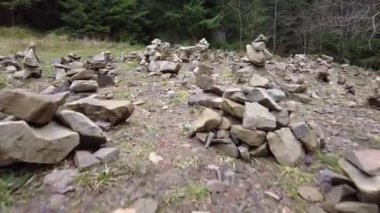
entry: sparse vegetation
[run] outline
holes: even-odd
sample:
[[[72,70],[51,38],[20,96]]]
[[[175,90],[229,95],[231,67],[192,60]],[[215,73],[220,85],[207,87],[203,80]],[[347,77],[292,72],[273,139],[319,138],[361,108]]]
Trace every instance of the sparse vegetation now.
[[[286,191],[289,196],[294,198],[294,197],[298,196],[298,190],[297,192],[298,187],[302,185],[309,184],[313,181],[314,176],[310,173],[302,171],[298,168],[293,168],[286,166],[278,166],[279,170],[279,174],[278,179],[273,183],[276,185],[280,187],[284,190]]]
[[[197,167],[198,163],[199,165],[199,159],[195,156],[190,157],[185,159],[178,159],[173,162],[174,166],[179,169],[183,169],[191,167]]]
[[[177,106],[182,104],[186,104],[187,102],[187,100],[189,96],[189,92],[186,90],[180,90],[176,91],[175,95],[170,100],[170,104],[173,106]]]
[[[98,192],[110,182],[111,178],[111,174],[110,170],[106,164],[101,170],[99,170],[83,172],[77,177],[76,182],[78,185],[91,190],[95,192]]]
[[[184,199],[187,199],[195,202],[196,201],[200,201],[205,199],[209,197],[209,193],[207,189],[203,186],[194,184],[196,185],[191,185],[181,188],[175,189],[169,192],[166,197],[165,199],[165,203],[169,205],[177,205],[181,203]]]
[[[5,76],[2,74],[0,74],[0,89],[2,89],[6,88],[8,84],[7,85],[7,80]]]
[[[320,152],[318,152],[318,157],[321,162],[326,165],[330,169],[333,171],[340,173],[343,171],[341,169],[338,162],[338,158],[335,156],[331,154],[327,154]]]
[[[15,201],[15,197],[14,199],[13,193],[21,188],[26,185],[33,175],[31,173],[23,172],[22,172],[18,174],[7,172],[3,172],[5,173],[0,174],[0,210],[5,208],[6,207],[12,205]]]

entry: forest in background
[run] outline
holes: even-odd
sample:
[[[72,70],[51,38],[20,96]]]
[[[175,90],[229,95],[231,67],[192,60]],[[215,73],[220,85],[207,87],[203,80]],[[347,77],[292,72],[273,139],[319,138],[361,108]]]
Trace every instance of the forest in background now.
[[[204,37],[215,47],[227,49],[245,50],[245,43],[249,43],[259,34],[266,34],[269,39],[268,47],[276,54],[282,56],[299,53],[331,55],[341,62],[347,62],[368,68],[380,70],[380,0],[153,0],[0,0],[0,26],[25,26],[42,31],[52,31],[69,34],[75,37],[119,41],[128,41],[132,43],[148,43],[155,37],[175,43],[192,43]]]

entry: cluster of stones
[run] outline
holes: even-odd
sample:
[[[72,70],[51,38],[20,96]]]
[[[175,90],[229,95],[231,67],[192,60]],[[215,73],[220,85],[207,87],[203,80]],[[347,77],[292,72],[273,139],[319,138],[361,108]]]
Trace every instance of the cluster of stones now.
[[[377,213],[379,212],[380,196],[380,160],[379,162],[380,150],[370,150],[350,151],[345,153],[343,158],[339,160],[339,165],[348,177],[334,173],[328,170],[322,170],[319,174],[318,181],[321,189],[311,186],[303,186],[298,189],[299,194],[306,200],[313,202],[318,202],[321,204],[313,205],[308,212],[317,212],[321,213],[326,212],[332,213],[337,212],[354,212]]]
[[[54,64],[55,78],[57,81],[51,86],[47,88],[42,92],[45,94],[52,94],[60,92],[69,91],[75,94],[87,94],[96,92],[99,87],[103,87],[110,86],[114,85],[114,75],[116,75],[115,68],[112,64],[112,59],[111,54],[108,50],[95,56],[90,60],[83,62],[81,61],[81,57],[70,53],[67,57],[62,57],[59,62]]]
[[[375,81],[375,83],[374,87],[373,92],[368,99],[369,104],[375,106],[380,107],[380,76],[378,76]]]
[[[40,62],[36,54],[35,49],[35,43],[31,42],[27,49],[21,52],[19,52],[12,57],[8,57],[0,56],[0,70],[4,72],[9,75],[13,75],[13,77],[17,79],[40,78],[42,73],[39,63]]]
[[[179,50],[179,58],[184,62],[188,62],[192,61],[199,60],[200,57],[202,52],[204,52],[209,49],[210,45],[206,39],[204,38],[203,38],[196,44],[192,46],[183,46],[179,47],[178,52]]]
[[[198,139],[204,143],[206,147],[212,147],[221,153],[230,157],[241,158],[248,161],[252,158],[259,157],[265,157],[273,155],[280,164],[294,166],[304,161],[305,154],[312,154],[318,151],[323,145],[323,133],[317,124],[313,121],[304,121],[295,119],[293,115],[295,102],[289,101],[285,101],[286,93],[276,87],[276,83],[254,72],[256,63],[251,70],[249,83],[243,86],[235,87],[224,89],[214,85],[213,72],[212,67],[202,62],[196,69],[196,85],[203,90],[203,91],[189,98],[189,105],[199,105],[207,107],[203,112],[199,118],[192,122],[191,126],[193,135]],[[221,113],[210,109],[221,110]]]
[[[5,90],[0,93],[0,166],[7,166],[14,163],[20,162],[42,164],[55,164],[63,160],[73,151],[75,151],[75,164],[80,169],[85,169],[95,165],[99,165],[101,162],[106,163],[114,160],[118,157],[119,151],[115,148],[110,147],[105,148],[107,138],[102,129],[106,129],[119,124],[129,118],[134,110],[133,104],[128,101],[102,100],[92,96],[71,102],[67,102],[68,92],[59,93],[52,95],[40,94],[18,89]]]

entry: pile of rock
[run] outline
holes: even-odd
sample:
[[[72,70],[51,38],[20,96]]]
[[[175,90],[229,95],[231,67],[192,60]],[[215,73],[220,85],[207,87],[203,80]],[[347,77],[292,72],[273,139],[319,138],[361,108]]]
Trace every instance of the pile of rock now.
[[[95,56],[91,59],[84,62],[80,61],[81,57],[70,53],[67,57],[62,57],[59,63],[54,63],[55,78],[57,82],[42,92],[45,94],[52,94],[60,92],[69,91],[73,93],[92,93],[96,92],[99,87],[111,86],[115,85],[114,80],[114,76],[116,75],[115,68],[112,63],[112,59],[111,54],[108,50]]]
[[[139,70],[146,70],[152,73],[150,75],[156,75],[168,73],[171,74],[177,74],[181,68],[181,61],[171,48],[170,43],[166,42],[162,42],[162,41],[158,39],[154,39],[151,43],[151,45],[146,46],[144,53],[142,54],[140,64],[143,67],[139,67]]]
[[[292,119],[293,109],[286,109],[280,106],[275,100],[282,99],[285,95],[278,91],[257,87],[246,87],[244,88],[235,88],[227,89],[221,97],[215,94],[200,93],[190,98],[189,103],[201,105],[216,109],[220,109],[223,111],[219,113],[210,109],[205,109],[199,118],[192,122],[192,131],[200,141],[206,144],[206,147],[213,147],[222,153],[228,156],[238,158],[240,157],[247,161],[255,157],[264,157],[273,154],[279,163],[293,166],[303,161],[306,152],[312,154],[319,150],[323,144],[323,135],[320,129],[316,123],[312,121],[298,121]]]
[[[25,51],[21,52],[19,52],[13,57],[0,57],[0,70],[4,71],[6,74],[10,74],[14,76],[14,78],[21,79],[36,78],[40,78],[42,74],[42,71],[39,65],[40,62],[36,54],[35,49],[35,43],[32,42]]]
[[[130,117],[134,110],[134,106],[128,101],[118,101],[100,100],[93,97],[86,98],[73,102],[64,104],[69,92],[58,93],[53,95],[46,95],[34,93],[19,89],[14,89],[0,92],[0,150],[1,154],[0,159],[0,166],[5,166],[19,162],[43,164],[54,164],[59,162],[66,158],[73,150],[77,150],[75,154],[75,163],[79,169],[84,169],[102,162],[108,162],[116,158],[118,154],[118,150],[114,148],[103,148],[107,141],[107,137],[101,128],[109,127],[116,125],[124,121]],[[97,151],[94,155],[88,151]]]
[[[301,196],[306,200],[313,202],[321,202],[321,204],[310,207],[310,212],[354,212],[377,213],[379,212],[380,196],[380,163],[379,162],[380,150],[361,150],[359,151],[350,151],[344,154],[344,158],[339,160],[339,164],[342,169],[348,176],[339,175],[329,170],[324,170],[320,171],[318,179],[320,190],[311,186],[301,187],[298,190]]]
[[[249,44],[246,46],[247,52],[247,58],[244,59],[244,61],[249,62],[256,66],[261,67],[265,66],[266,59],[267,60],[273,59],[273,55],[266,49],[266,44],[268,40],[265,36],[261,34],[251,43],[253,44]]]
[[[206,39],[204,38],[203,38],[196,44],[192,46],[183,46],[179,47],[178,52],[179,50],[179,57],[183,62],[187,62],[191,61],[198,60],[201,55],[201,53],[209,49],[210,45]]]

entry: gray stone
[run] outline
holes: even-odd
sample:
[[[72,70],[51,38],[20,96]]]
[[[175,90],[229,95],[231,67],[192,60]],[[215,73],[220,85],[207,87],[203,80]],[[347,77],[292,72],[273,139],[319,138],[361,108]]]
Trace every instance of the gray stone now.
[[[224,143],[220,143],[218,144],[214,144],[212,147],[216,149],[217,153],[224,155],[228,157],[237,158],[239,157],[239,151],[237,147],[234,143],[222,144]]]
[[[83,80],[91,80],[94,76],[94,70],[90,70],[82,69],[84,70],[80,70],[80,71],[69,78],[70,81]]]
[[[76,132],[80,134],[80,140],[81,148],[96,149],[107,142],[106,137],[101,129],[92,121],[84,115],[80,113],[73,111],[67,110],[63,110],[58,112],[56,116],[62,124]]]
[[[74,191],[74,187],[71,185],[79,175],[79,171],[76,169],[71,169],[59,170],[55,169],[50,173],[45,176],[43,180],[43,183],[50,186],[53,192],[58,193],[64,194],[70,191]]]
[[[304,103],[308,103],[312,102],[312,100],[308,95],[302,94],[293,93],[292,95],[291,95],[293,99],[299,102]]]
[[[44,125],[51,121],[55,113],[59,106],[59,104],[47,96],[30,92],[24,90],[18,89],[11,90],[5,90],[0,93],[0,112],[8,114],[13,115],[18,118],[24,120],[28,122],[33,123],[40,125]]]
[[[77,80],[73,81],[70,87],[70,91],[73,92],[96,92],[98,88],[98,85],[96,81],[92,80]]]
[[[306,200],[306,201],[313,202],[319,202],[323,201],[324,198],[322,193],[315,187],[309,186],[301,186],[299,187],[298,188],[298,192],[302,198]]]
[[[308,213],[328,213],[322,209],[322,208],[317,205],[313,205],[308,208]]]
[[[206,183],[206,188],[207,188],[209,192],[214,193],[223,193],[227,191],[227,188],[226,183],[225,185],[222,181],[216,180],[208,180]]]
[[[207,139],[208,135],[208,133],[199,132],[197,133],[196,133],[195,137],[201,142],[205,144],[206,144]]]
[[[240,140],[245,143],[249,145],[249,146],[258,147],[264,143],[266,139],[266,134],[264,131],[254,130],[254,131],[246,129],[241,125],[233,125],[231,129],[231,134],[233,134]]]
[[[283,128],[274,132],[269,132],[267,135],[267,139],[271,151],[274,155],[279,163],[285,165],[290,166],[294,166],[303,160],[305,155],[304,151],[301,145],[291,131],[290,128]]]
[[[119,124],[127,120],[131,116],[134,111],[135,107],[130,101],[122,100],[101,100],[91,97],[87,97],[89,98],[84,98],[73,102],[67,103],[61,108],[65,109],[69,109],[74,111],[79,112],[85,115],[93,121],[96,122],[101,121],[110,123],[114,126]]]
[[[254,49],[251,45],[247,45],[246,47],[247,51],[247,56],[250,61],[255,65],[260,67],[265,66],[265,57],[262,51],[259,52],[255,50]]]
[[[202,112],[201,116],[191,123],[194,132],[212,131],[216,129],[220,124],[222,120],[222,118],[219,114],[214,111],[210,109],[206,109]]]
[[[268,89],[267,91],[269,95],[273,98],[274,101],[279,102],[285,99],[286,97],[285,91],[284,93],[282,90],[276,89]]]
[[[282,88],[292,93],[301,93],[306,92],[307,88],[306,85],[300,84],[282,84]]]
[[[100,165],[101,162],[94,155],[87,151],[76,151],[75,154],[74,161],[77,168],[82,171],[83,170],[88,169],[92,167]]]
[[[347,185],[341,185],[333,187],[326,195],[325,198],[324,207],[328,207],[328,205],[330,205],[329,209],[330,209],[338,203],[346,201],[354,201],[358,199],[356,190],[351,187]]]
[[[351,179],[352,180],[359,191],[364,202],[371,202],[378,203],[380,199],[380,176],[369,176],[358,169],[353,165],[345,159],[341,159],[338,161],[340,166],[344,171]]]
[[[245,112],[243,118],[243,127],[247,129],[254,130],[259,130],[270,131],[275,129],[277,124],[276,125],[276,120],[274,115],[270,113],[268,109],[257,103],[248,103],[247,101],[245,108]]]
[[[295,122],[291,124],[291,129],[296,137],[296,138],[302,142],[305,147],[307,151],[314,153],[315,153],[320,150],[321,146],[320,142],[317,135],[309,126],[306,122]]]
[[[120,150],[114,147],[109,147],[105,148],[102,148],[100,149],[96,152],[93,154],[103,163],[108,163],[116,161],[119,157],[120,153]]]
[[[64,79],[66,77],[66,73],[65,69],[57,68],[55,68],[55,74],[56,72],[55,77],[55,79],[58,80]]]
[[[247,98],[248,100],[253,102],[257,102],[266,107],[270,110],[275,110],[279,111],[282,110],[282,107],[277,104],[271,97],[264,88],[254,88],[248,93]]]
[[[3,140],[1,140],[0,145],[1,154],[0,158],[0,162],[12,160],[18,162],[22,162],[44,164],[54,164],[63,160],[79,143],[79,135],[75,132],[72,131],[53,122],[50,123],[40,128],[31,127],[24,121],[12,121],[8,122],[0,122],[0,134]]]
[[[358,168],[363,172],[371,176],[380,176],[380,150],[370,149],[366,150],[355,150],[346,152],[344,156],[345,156],[346,160],[347,160]]]
[[[228,130],[230,129],[232,124],[230,120],[231,119],[229,119],[225,117],[223,117],[221,122],[219,126],[218,125],[218,129],[223,130]]]
[[[244,115],[245,108],[244,105],[242,105],[233,101],[223,98],[222,105],[222,107],[223,111],[237,118],[242,119]]]
[[[257,74],[252,74],[251,80],[250,80],[249,84],[254,87],[260,87],[267,88],[270,81],[268,81],[270,80]]]
[[[216,95],[209,93],[199,93],[189,97],[188,102],[189,105],[198,105],[203,106],[208,108],[221,109],[222,109],[222,98]]]
[[[273,111],[272,114],[274,114],[275,117],[278,125],[280,127],[284,127],[288,126],[290,122],[290,118],[288,110],[284,110],[283,108],[283,110],[276,112],[278,111]]]
[[[263,143],[262,145],[257,148],[253,150],[250,150],[249,155],[250,153],[250,157],[255,158],[263,158],[267,157],[271,155],[268,143]]]
[[[35,53],[34,49],[30,48],[31,49],[28,49],[26,53],[24,58],[23,63],[25,66],[34,67],[32,68],[37,67],[38,67],[39,63]]]
[[[379,211],[379,209],[377,205],[376,204],[368,203],[350,202],[343,202],[335,205],[335,209],[340,213],[378,213]]]
[[[115,86],[115,82],[113,77],[110,75],[99,75],[97,79],[97,84],[98,82],[99,87],[103,88],[104,87],[111,86]]]
[[[249,150],[248,147],[244,146],[245,145],[240,145],[239,147],[238,145],[239,154],[240,152],[240,157],[245,161],[249,162],[251,161],[250,156]]]
[[[196,77],[196,86],[200,88],[201,89],[207,89],[213,87],[214,83],[214,79],[210,76],[208,76],[203,74],[199,75],[199,73]]]
[[[153,61],[151,62],[150,63],[148,69],[149,72],[157,72],[166,73],[177,74],[181,68],[181,67],[180,63],[167,61]]]

